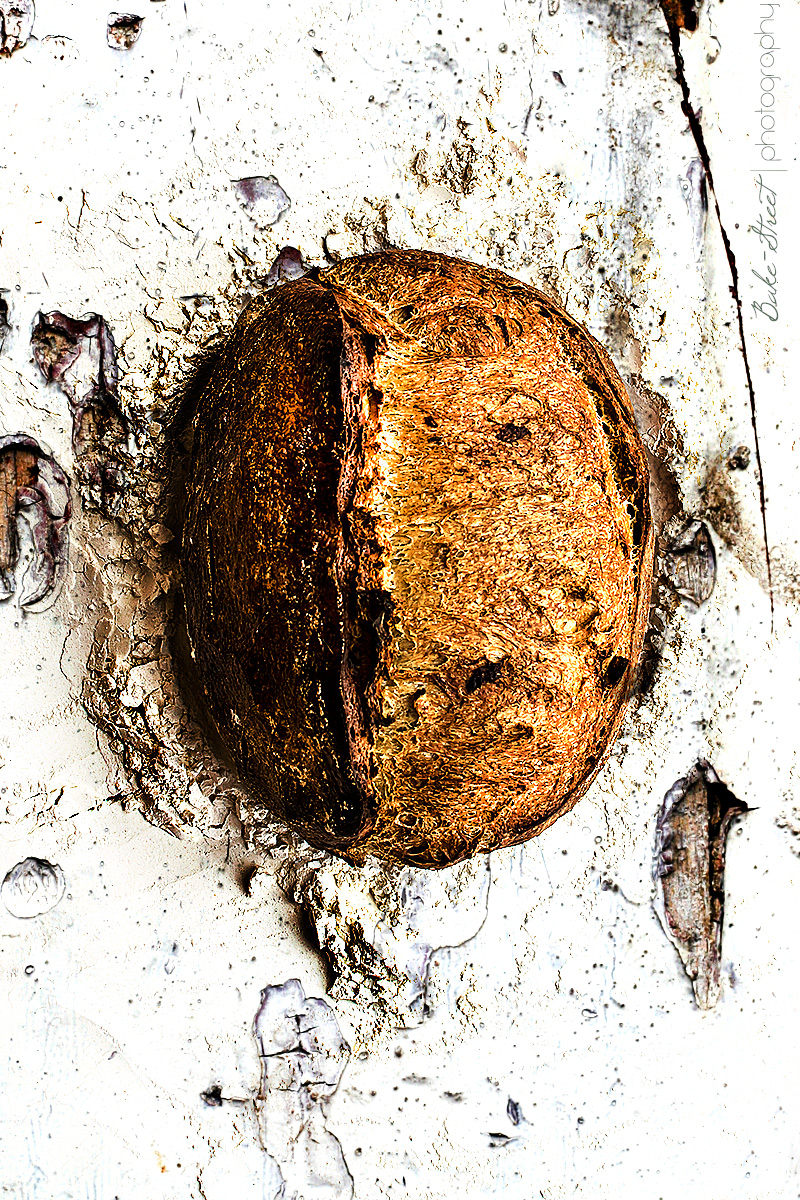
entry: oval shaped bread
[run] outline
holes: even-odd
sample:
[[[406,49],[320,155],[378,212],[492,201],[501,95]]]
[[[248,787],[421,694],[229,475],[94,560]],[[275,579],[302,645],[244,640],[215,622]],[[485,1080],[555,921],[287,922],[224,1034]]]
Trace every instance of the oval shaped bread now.
[[[601,347],[548,296],[495,270],[427,252],[395,251],[355,258],[280,286],[252,301],[235,326],[198,404],[182,552],[189,636],[214,719],[253,795],[312,843],[361,864],[368,854],[433,868],[535,836],[575,804],[598,772],[620,724],[648,613],[654,544],[645,461],[624,385]]]

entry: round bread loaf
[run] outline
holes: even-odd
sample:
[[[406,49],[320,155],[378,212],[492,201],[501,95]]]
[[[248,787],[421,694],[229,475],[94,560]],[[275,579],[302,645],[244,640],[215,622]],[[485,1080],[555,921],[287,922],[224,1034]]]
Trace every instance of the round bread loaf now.
[[[215,722],[253,795],[313,844],[361,865],[368,855],[434,868],[535,836],[573,806],[597,774],[619,727],[648,615],[654,542],[645,459],[624,385],[608,357],[587,331],[540,291],[493,270],[433,253],[400,250],[354,258],[282,285],[250,302],[226,343],[197,407],[181,562],[190,642]]]

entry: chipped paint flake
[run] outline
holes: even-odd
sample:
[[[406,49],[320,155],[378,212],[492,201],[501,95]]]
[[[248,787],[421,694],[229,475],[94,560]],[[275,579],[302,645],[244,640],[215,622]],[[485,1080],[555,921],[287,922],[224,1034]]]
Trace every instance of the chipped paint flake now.
[[[271,227],[291,208],[291,201],[274,175],[264,177],[260,176],[247,177],[235,181],[235,193],[241,207],[260,229]]]
[[[0,0],[0,56],[8,56],[26,45],[31,35],[34,21],[35,11],[33,0]]]
[[[659,892],[656,909],[666,934],[677,950],[692,984],[697,1005],[705,1009],[714,1007],[721,993],[720,968],[725,890],[724,874],[726,839],[733,820],[748,811],[748,806],[726,787],[709,764],[702,759],[686,777],[679,779],[665,796],[657,824],[656,875]]]
[[[113,12],[108,15],[107,30],[107,43],[112,49],[125,51],[130,50],[140,37],[144,18],[131,13],[121,13]]]
[[[40,313],[36,317],[31,337],[34,358],[47,382],[55,382],[67,398],[72,416],[72,446],[78,466],[87,484],[89,496],[102,511],[115,511],[125,482],[124,468],[131,451],[129,424],[119,401],[116,351],[111,330],[102,316],[93,312],[82,318],[73,318],[59,312]]]
[[[307,997],[299,980],[294,979],[264,988],[254,1026],[262,1069],[261,1085],[256,1103],[262,1145],[279,1169],[280,1185],[275,1194],[283,1200],[352,1200],[353,1184],[338,1138],[326,1127],[326,1104],[335,1093],[350,1056],[350,1048],[342,1036],[334,1012],[323,999]]]
[[[51,607],[59,596],[67,571],[71,508],[69,480],[57,462],[43,450],[35,439],[22,434],[0,437],[0,601],[13,597],[21,609],[32,613]]]
[[[0,887],[0,898],[10,914],[18,919],[28,919],[42,915],[55,907],[63,897],[67,885],[61,866],[36,857],[29,857],[15,865],[6,875]]]

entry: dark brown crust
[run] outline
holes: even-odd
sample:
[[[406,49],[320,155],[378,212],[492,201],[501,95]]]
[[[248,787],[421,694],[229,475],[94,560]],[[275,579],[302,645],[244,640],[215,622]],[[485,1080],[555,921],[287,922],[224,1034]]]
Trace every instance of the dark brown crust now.
[[[311,280],[301,279],[254,301],[240,319],[202,397],[197,418],[182,557],[188,623],[194,653],[215,720],[242,773],[269,807],[313,842],[335,850],[371,823],[368,808],[353,779],[341,697],[342,631],[336,563],[340,525],[336,506],[344,438],[338,368],[342,341],[339,312],[329,293]]]
[[[541,293],[498,272],[434,254],[406,250],[350,259],[315,277],[289,283],[251,305],[238,324],[201,406],[183,554],[189,623],[214,715],[244,774],[269,806],[312,841],[359,863],[369,854],[435,868],[532,837],[573,806],[597,774],[619,727],[648,612],[653,545],[645,462],[625,388],[606,354],[577,323]],[[286,439],[304,438],[308,448],[289,454]],[[289,733],[276,738],[276,712]]]

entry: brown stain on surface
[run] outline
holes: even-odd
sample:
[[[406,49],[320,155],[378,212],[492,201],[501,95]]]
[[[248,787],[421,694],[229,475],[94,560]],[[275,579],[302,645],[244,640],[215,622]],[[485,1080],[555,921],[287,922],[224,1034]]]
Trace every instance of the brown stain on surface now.
[[[697,29],[698,21],[698,11],[700,7],[700,0],[661,0],[661,6],[670,29],[681,30],[688,32],[693,32]]]

